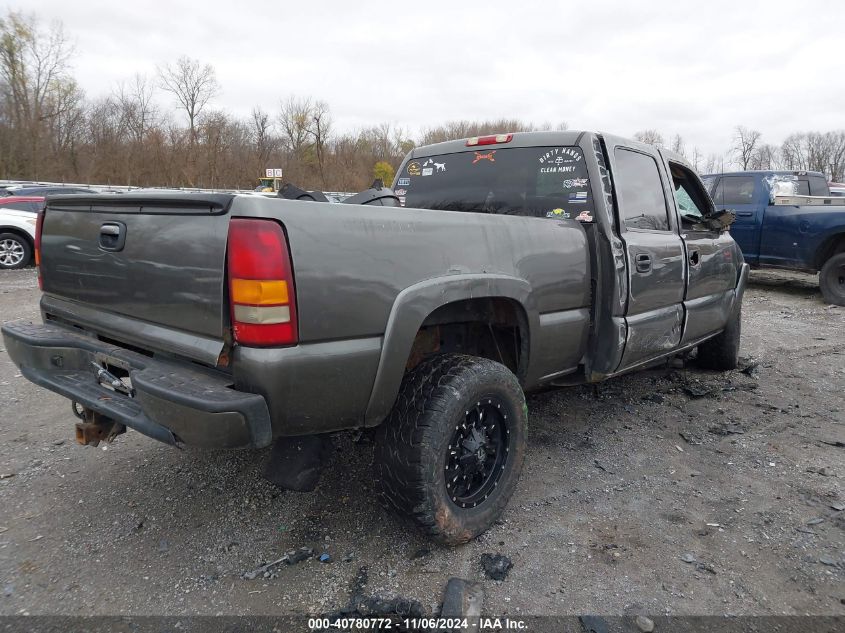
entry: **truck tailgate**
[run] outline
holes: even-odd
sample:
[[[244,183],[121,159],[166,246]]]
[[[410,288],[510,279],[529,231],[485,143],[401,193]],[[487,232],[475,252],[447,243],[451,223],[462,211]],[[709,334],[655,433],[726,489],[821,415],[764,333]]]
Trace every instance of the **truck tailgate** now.
[[[234,196],[221,194],[103,195],[95,196],[59,196],[48,199],[41,241],[41,268],[45,295],[66,299],[101,310],[203,336],[222,338],[225,322],[225,260],[229,205]]]

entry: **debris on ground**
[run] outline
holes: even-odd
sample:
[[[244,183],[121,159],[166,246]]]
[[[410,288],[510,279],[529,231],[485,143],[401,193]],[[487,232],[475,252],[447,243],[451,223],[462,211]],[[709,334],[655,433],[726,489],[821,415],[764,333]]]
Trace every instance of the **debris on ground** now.
[[[737,369],[742,373],[755,378],[758,373],[759,373],[760,361],[753,358],[740,357],[739,360]]]
[[[679,431],[679,436],[687,443],[691,445],[701,445],[703,442],[702,438],[697,434],[691,431],[687,430]]]
[[[726,436],[734,434],[744,434],[745,430],[740,424],[730,424],[721,422],[714,425],[712,425],[708,428],[708,432],[715,435]]]
[[[320,555],[319,560],[322,563],[327,563],[331,562],[331,557],[328,553],[324,553]]]
[[[269,573],[272,568],[283,563],[290,565],[296,564],[313,556],[314,552],[312,548],[303,547],[296,550],[292,550],[276,560],[262,565],[256,569],[242,574],[242,579],[251,580]]]
[[[609,474],[614,474],[614,473],[601,464],[598,459],[594,459],[594,464],[598,469],[608,473]]]
[[[695,556],[691,553],[684,553],[684,554],[680,556],[680,558],[683,562],[688,563],[695,563],[697,560]]]
[[[655,626],[653,621],[649,618],[641,615],[637,615],[635,621],[636,624],[640,631],[644,633],[651,633],[654,629]]]
[[[831,557],[826,555],[821,555],[818,560],[822,564],[828,566],[837,566],[837,561]]]
[[[701,398],[709,396],[717,391],[719,388],[711,384],[702,383],[698,381],[689,381],[682,386],[683,391],[693,398]]]
[[[355,611],[353,612],[365,617],[370,616],[385,616],[396,615],[406,617],[418,618],[425,616],[425,611],[420,602],[415,600],[402,597],[394,597],[388,599],[374,596],[362,598],[354,605]]]
[[[717,573],[714,567],[710,564],[698,561],[695,566],[696,571],[703,571],[711,574],[716,576]]]
[[[444,590],[440,618],[473,618],[477,620],[481,615],[484,597],[482,584],[457,578],[450,578]],[[469,628],[473,628],[475,622],[468,622]]]
[[[845,447],[845,441],[837,440],[819,440],[821,443],[827,445],[840,448]]]
[[[808,467],[805,471],[809,473],[818,474],[824,476],[831,476],[831,471],[826,467]]]
[[[513,566],[511,559],[501,554],[494,554],[486,553],[481,555],[481,564],[484,571],[488,578],[498,581],[504,580]]]
[[[322,617],[327,619],[334,625],[344,618],[354,617],[397,616],[412,618],[421,618],[427,615],[425,609],[419,601],[402,597],[385,598],[377,596],[367,596],[364,591],[369,581],[368,566],[361,566],[352,581],[350,589],[350,596],[348,604],[340,609],[323,615]]]

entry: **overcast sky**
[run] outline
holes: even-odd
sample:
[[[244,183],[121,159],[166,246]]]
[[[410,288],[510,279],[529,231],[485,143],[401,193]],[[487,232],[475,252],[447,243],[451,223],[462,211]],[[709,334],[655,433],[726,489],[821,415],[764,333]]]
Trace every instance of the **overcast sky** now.
[[[74,75],[90,97],[108,94],[117,82],[138,73],[154,74],[157,66],[185,54],[213,65],[222,89],[213,106],[245,116],[256,103],[274,113],[281,99],[291,95],[310,96],[328,101],[337,129],[346,130],[387,121],[413,131],[448,120],[510,117],[536,122],[567,123],[571,129],[595,129],[625,135],[655,127],[667,137],[680,132],[689,148],[696,144],[706,153],[727,150],[736,124],[760,130],[766,142],[779,143],[791,131],[845,129],[845,3],[837,1],[698,2],[644,0],[573,2],[418,0],[370,3],[329,0],[305,2],[253,2],[169,0],[165,2],[94,0],[11,0],[10,7],[61,21],[75,45]],[[162,95],[162,105],[175,106]]]

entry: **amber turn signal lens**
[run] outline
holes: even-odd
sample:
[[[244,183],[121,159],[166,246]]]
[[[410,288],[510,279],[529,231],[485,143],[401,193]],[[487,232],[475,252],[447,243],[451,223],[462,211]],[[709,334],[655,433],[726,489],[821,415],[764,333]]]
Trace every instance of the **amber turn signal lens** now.
[[[257,280],[232,278],[231,283],[232,302],[236,304],[256,306],[273,305],[281,305],[289,303],[288,283],[284,280]]]

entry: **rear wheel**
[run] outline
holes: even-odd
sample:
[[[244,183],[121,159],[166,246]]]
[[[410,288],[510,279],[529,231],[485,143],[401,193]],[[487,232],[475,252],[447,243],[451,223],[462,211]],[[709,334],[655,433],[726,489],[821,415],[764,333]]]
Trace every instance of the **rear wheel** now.
[[[698,364],[704,368],[723,371],[736,369],[738,365],[741,333],[741,311],[739,307],[730,318],[723,332],[699,345],[697,359]]]
[[[845,253],[840,253],[828,259],[820,271],[819,282],[820,288],[825,301],[832,304],[839,305],[845,305]]]
[[[19,235],[12,233],[2,233],[0,236],[0,269],[15,269],[22,268],[29,264],[31,258],[32,250],[27,239]]]
[[[378,431],[374,466],[383,505],[410,519],[436,540],[450,544],[464,543],[486,531],[503,512],[516,486],[524,459],[526,419],[525,399],[518,380],[506,367],[492,360],[457,354],[445,354],[426,360],[406,375],[393,410]]]

